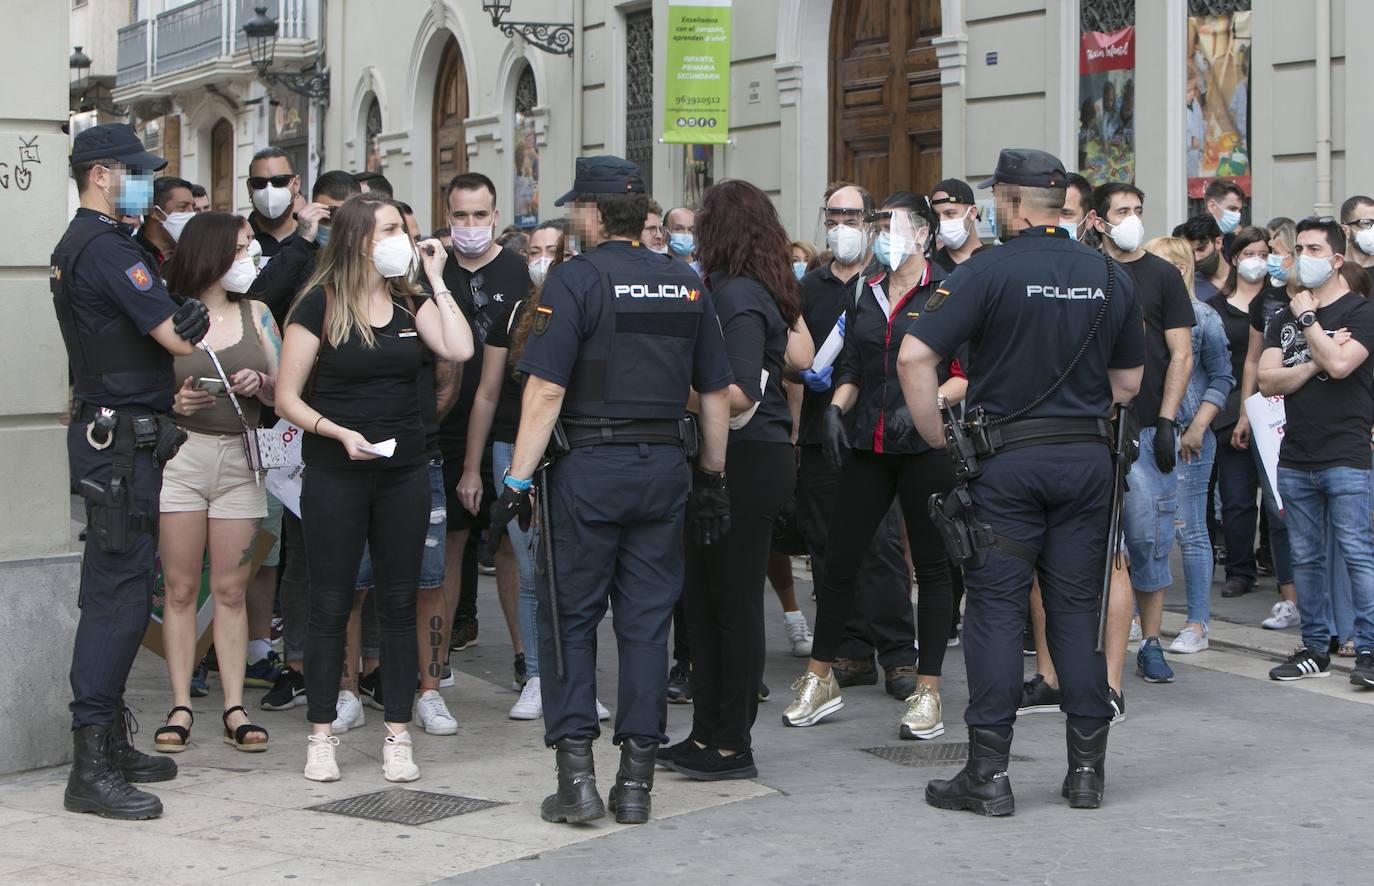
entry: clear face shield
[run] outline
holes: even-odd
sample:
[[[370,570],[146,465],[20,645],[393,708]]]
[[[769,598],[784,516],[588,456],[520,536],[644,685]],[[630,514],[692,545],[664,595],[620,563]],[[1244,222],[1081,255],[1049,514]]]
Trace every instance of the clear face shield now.
[[[818,208],[814,239],[818,250],[829,251],[837,262],[843,265],[861,264],[865,261],[870,242],[868,235],[869,227],[865,220],[865,210],[860,206],[852,207],[828,205]]]
[[[900,267],[912,256],[924,256],[927,252],[930,239],[930,220],[922,213],[905,209],[887,209],[875,213],[871,216],[869,229],[875,259],[885,268],[894,270]]]

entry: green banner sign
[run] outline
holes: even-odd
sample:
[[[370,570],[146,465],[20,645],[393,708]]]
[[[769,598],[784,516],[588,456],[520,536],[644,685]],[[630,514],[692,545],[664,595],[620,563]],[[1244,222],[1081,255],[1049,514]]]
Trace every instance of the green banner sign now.
[[[665,143],[694,144],[725,144],[728,140],[730,83],[730,52],[731,0],[668,0],[668,16],[663,139]]]

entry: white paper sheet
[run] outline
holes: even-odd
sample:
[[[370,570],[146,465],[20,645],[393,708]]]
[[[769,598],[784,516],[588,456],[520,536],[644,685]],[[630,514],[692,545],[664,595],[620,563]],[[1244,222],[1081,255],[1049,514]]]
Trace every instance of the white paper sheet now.
[[[1284,509],[1277,488],[1277,471],[1280,445],[1283,437],[1286,421],[1284,397],[1265,397],[1257,392],[1245,400],[1244,405],[1251,428],[1251,445],[1257,449],[1263,465],[1266,478],[1279,510]]]

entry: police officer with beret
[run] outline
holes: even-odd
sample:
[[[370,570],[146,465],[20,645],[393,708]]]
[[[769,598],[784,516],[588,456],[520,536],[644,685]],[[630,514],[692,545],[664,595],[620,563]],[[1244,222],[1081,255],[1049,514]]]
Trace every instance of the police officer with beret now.
[[[1006,242],[959,265],[910,328],[899,355],[899,374],[910,411],[920,435],[933,447],[951,446],[964,485],[932,505],[948,544],[964,560],[967,591],[964,638],[970,701],[965,717],[971,739],[967,765],[951,779],[930,781],[925,793],[929,805],[993,815],[1011,815],[1015,804],[1006,771],[1022,683],[1022,639],[1033,572],[1040,576],[1051,652],[1059,670],[1067,729],[1069,769],[1061,791],[1074,808],[1096,808],[1101,802],[1110,707],[1103,654],[1095,649],[1113,495],[1112,405],[1129,402],[1139,388],[1145,357],[1141,316],[1130,276],[1110,259],[1071,239],[1059,222],[1068,177],[1058,159],[1038,149],[1003,149],[994,176],[980,185],[994,188],[998,226]],[[970,347],[967,419],[943,425],[937,401],[937,366],[966,341]]]
[[[90,127],[76,136],[70,161],[81,204],[51,259],[51,291],[73,378],[74,403],[67,437],[71,478],[86,502],[87,530],[79,600],[80,612],[71,671],[74,761],[64,799],[66,810],[122,819],[154,819],[163,811],[158,798],[129,784],[170,780],[178,773],[173,761],[141,754],[130,744],[131,719],[123,700],[125,682],[145,632],[150,612],[162,467],[185,437],[167,417],[174,394],[173,355],[189,355],[209,327],[209,313],[197,299],[173,299],[155,272],[155,262],[117,218],[144,215],[152,202],[152,174],[167,161],[146,151],[130,125],[112,124]]]
[[[689,266],[638,244],[649,206],[638,167],[616,156],[578,158],[573,189],[556,204],[573,203],[573,219],[587,246],[594,237],[600,244],[550,270],[518,370],[528,374],[511,468],[492,512],[493,531],[515,519],[527,526],[537,491],[541,549],[535,554],[540,585],[539,634],[541,662],[556,662],[553,680],[547,668],[541,685],[547,744],[557,750],[558,789],[541,806],[546,822],[584,822],[606,814],[595,783],[592,742],[599,734],[595,667],[596,629],[611,602],[620,663],[614,742],[621,746],[620,766],[608,802],[619,823],[647,822],[657,747],[667,740],[663,675],[667,669],[667,638],[672,609],[682,589],[684,530],[710,544],[729,528],[729,503],[724,474],[731,372],[712,299]],[[699,398],[700,450],[694,472],[690,462],[698,447],[698,428],[686,415],[691,398]]]

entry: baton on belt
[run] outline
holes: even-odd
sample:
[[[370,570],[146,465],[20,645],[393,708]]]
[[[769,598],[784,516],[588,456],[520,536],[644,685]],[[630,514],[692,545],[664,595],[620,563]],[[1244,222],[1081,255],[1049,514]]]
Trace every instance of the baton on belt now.
[[[537,488],[537,519],[541,546],[543,554],[540,564],[544,573],[552,631],[556,679],[561,683],[564,678],[564,659],[559,608],[552,530],[549,517],[551,506],[548,483],[548,468],[550,463],[545,461],[535,473]]]
[[[1113,483],[1110,501],[1108,544],[1108,549],[1103,572],[1101,597],[1099,606],[1097,639],[1095,652],[1103,653],[1114,567],[1119,562],[1123,528],[1122,516],[1126,475],[1130,465],[1127,447],[1131,445],[1130,430],[1133,424],[1129,419],[1129,406],[1120,405],[1114,426],[1115,434],[1112,453],[1113,473]]]

